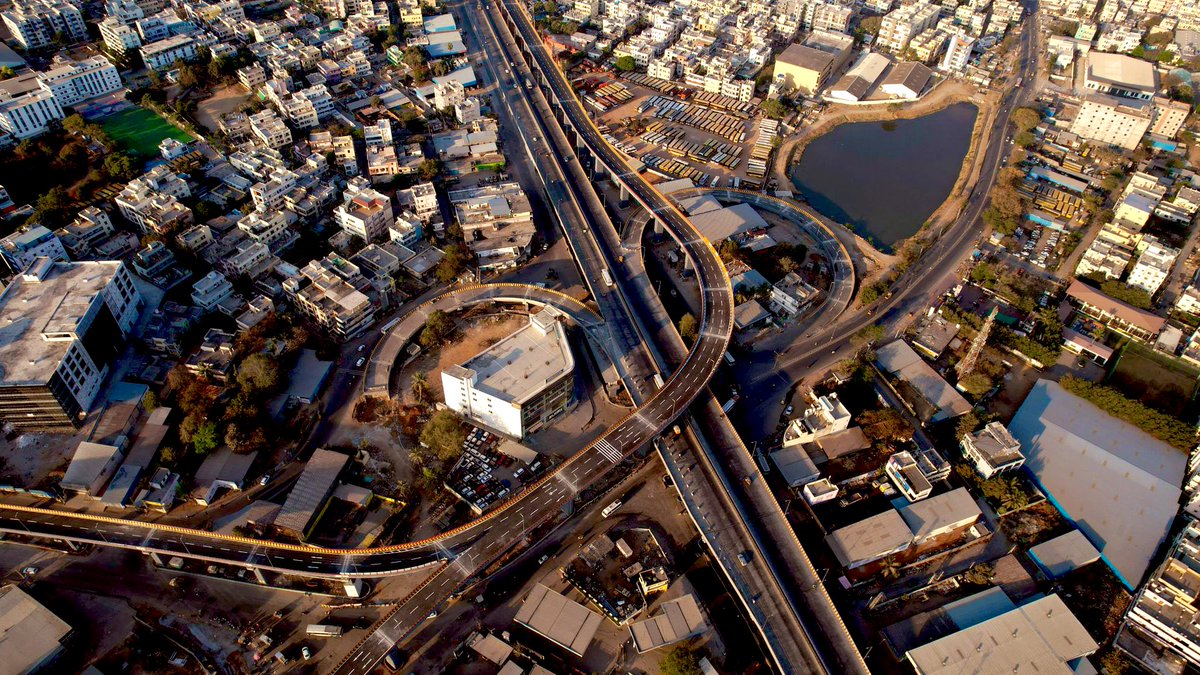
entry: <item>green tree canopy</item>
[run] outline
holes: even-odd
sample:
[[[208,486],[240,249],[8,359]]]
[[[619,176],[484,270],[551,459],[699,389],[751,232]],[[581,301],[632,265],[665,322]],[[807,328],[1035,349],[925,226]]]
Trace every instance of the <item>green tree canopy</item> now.
[[[205,455],[217,448],[220,440],[216,423],[205,421],[198,426],[192,436],[192,444],[197,454],[201,455]]]
[[[689,346],[694,343],[698,336],[698,327],[696,317],[690,313],[686,313],[680,320],[678,326],[679,333],[684,342]]]
[[[422,444],[434,452],[437,457],[445,461],[456,458],[461,452],[463,444],[466,438],[466,429],[461,420],[456,414],[448,410],[441,410],[436,412],[422,428],[419,439]]]
[[[666,653],[659,666],[659,675],[702,675],[700,664],[700,656],[687,645],[678,645]]]
[[[634,70],[636,66],[635,60],[630,56],[621,56],[616,60],[615,65],[616,69],[621,72],[629,72]]]
[[[769,118],[777,120],[781,119],[787,114],[788,110],[787,106],[777,99],[767,99],[760,107],[764,115]]]
[[[430,314],[426,321],[425,326],[419,338],[420,343],[427,348],[431,348],[440,345],[454,333],[456,328],[454,322],[447,313],[441,310],[436,310]]]
[[[277,361],[272,357],[263,353],[256,353],[247,357],[238,368],[237,377],[237,383],[242,390],[251,393],[267,393],[272,392],[279,386],[281,378]]]

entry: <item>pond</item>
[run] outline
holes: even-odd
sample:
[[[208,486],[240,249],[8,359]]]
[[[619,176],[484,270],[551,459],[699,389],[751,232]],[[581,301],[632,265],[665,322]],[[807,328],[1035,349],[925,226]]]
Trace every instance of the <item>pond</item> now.
[[[814,209],[836,222],[848,224],[859,234],[885,251],[891,250],[894,244],[914,234],[948,196],[956,181],[970,144],[977,108],[970,103],[960,103],[926,116],[908,120],[844,124],[811,142],[804,150],[799,163],[792,168],[792,181],[797,189]]]

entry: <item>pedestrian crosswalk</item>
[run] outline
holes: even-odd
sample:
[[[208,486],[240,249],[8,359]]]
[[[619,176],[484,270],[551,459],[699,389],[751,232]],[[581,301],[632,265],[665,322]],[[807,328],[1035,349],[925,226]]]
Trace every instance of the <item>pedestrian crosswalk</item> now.
[[[622,454],[616,450],[610,442],[606,439],[602,439],[597,442],[595,447],[603,456],[615,464],[620,462],[623,458]]]

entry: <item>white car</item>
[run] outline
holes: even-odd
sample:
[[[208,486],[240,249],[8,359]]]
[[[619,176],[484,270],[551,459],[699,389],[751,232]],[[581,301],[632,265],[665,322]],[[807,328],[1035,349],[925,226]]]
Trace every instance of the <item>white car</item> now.
[[[355,362],[355,367],[362,367],[365,363],[365,357],[361,357]]]

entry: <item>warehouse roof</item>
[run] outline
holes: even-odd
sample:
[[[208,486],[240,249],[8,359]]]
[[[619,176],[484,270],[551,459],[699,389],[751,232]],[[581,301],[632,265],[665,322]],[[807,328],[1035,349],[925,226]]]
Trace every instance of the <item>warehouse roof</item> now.
[[[289,494],[275,522],[275,526],[302,534],[305,534],[317,510],[321,507],[341,472],[350,459],[348,455],[326,449],[316,449],[307,463],[304,470]]]
[[[73,631],[70,626],[16,585],[7,585],[0,589],[0,660],[4,671],[17,673],[32,672],[45,663],[62,649],[61,641]]]
[[[1080,530],[1073,530],[1067,533],[1032,547],[1029,551],[1030,556],[1052,578],[1056,578],[1100,558],[1100,553]]]
[[[629,629],[637,650],[642,653],[678,642],[700,634],[706,630],[707,624],[698,604],[693,596],[689,594],[662,604],[660,614],[647,619],[631,623]]]
[[[932,420],[938,421],[964,414],[973,407],[930,366],[903,340],[897,340],[878,348],[876,355],[877,360],[887,371],[909,383],[932,405],[938,409]]]
[[[974,500],[965,488],[960,487],[954,490],[912,503],[899,509],[899,513],[918,542],[973,523],[982,516],[982,512]]]
[[[514,620],[549,639],[579,656],[583,655],[598,629],[602,619],[600,615],[554,591],[538,582],[516,614]]]
[[[866,563],[906,549],[912,543],[912,533],[898,511],[891,509],[885,512],[862,520],[834,531],[825,538],[842,565],[849,566]]]
[[[766,228],[768,224],[751,204],[743,203],[714,210],[690,214],[692,223],[713,245],[733,236],[759,228]]]
[[[1087,58],[1087,80],[1123,89],[1153,94],[1157,89],[1153,64],[1146,61],[1121,54],[1091,51]]]
[[[1079,527],[1129,589],[1138,585],[1177,513],[1187,461],[1187,455],[1065,390],[1058,382],[1039,380],[1016,414],[1008,429],[1026,450],[1026,466],[1061,511]]]

